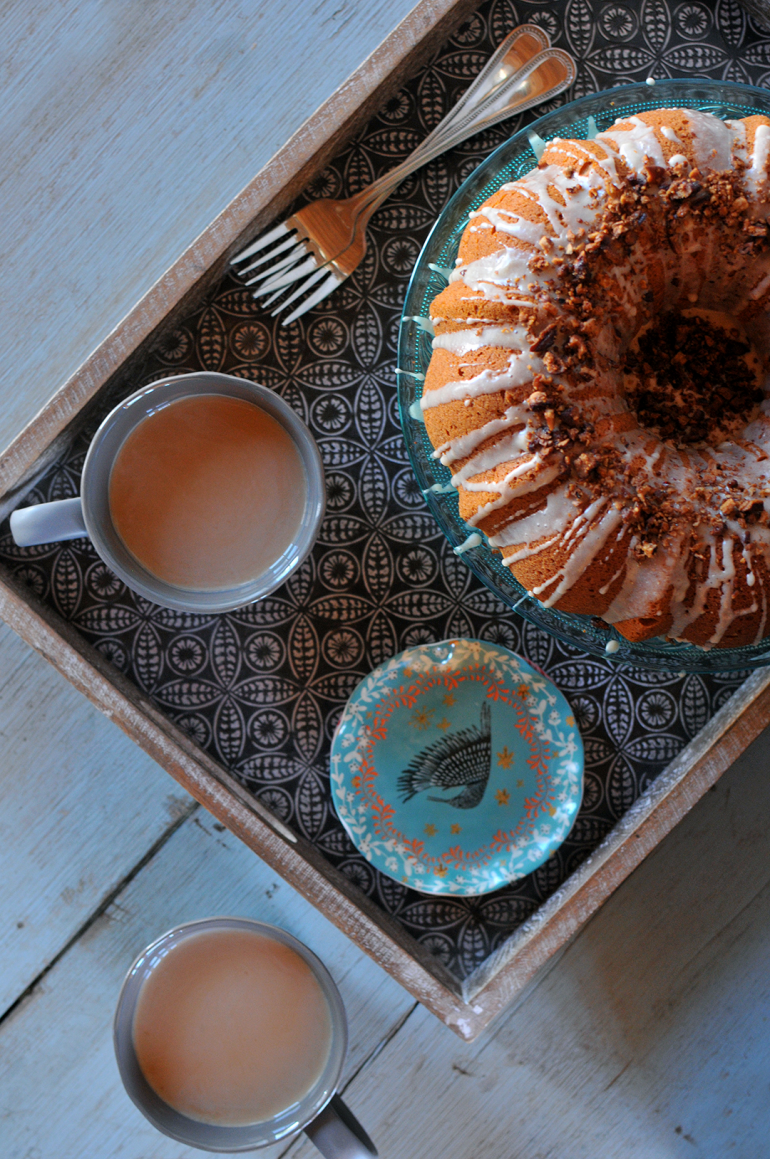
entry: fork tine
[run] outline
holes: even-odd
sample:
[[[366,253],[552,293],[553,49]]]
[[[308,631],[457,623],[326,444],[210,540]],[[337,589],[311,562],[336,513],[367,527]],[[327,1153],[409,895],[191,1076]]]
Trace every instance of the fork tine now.
[[[248,265],[240,269],[238,273],[241,277],[274,258],[280,253],[297,244],[297,238],[292,235],[268,252],[259,257]]]
[[[279,239],[285,234],[289,232],[289,229],[285,223],[281,223],[263,235],[237,255],[231,259],[231,264],[235,264],[251,256],[258,251],[274,241]]]
[[[260,304],[263,309],[267,309],[271,304],[281,297],[284,293],[283,287],[272,293],[269,297],[265,298]]]
[[[308,274],[308,265],[306,262],[304,271],[308,275],[298,288],[294,291],[290,297],[281,303],[276,312],[285,308],[289,303],[304,292],[312,285],[327,271],[328,267],[324,266],[319,267],[315,266]],[[267,309],[271,304],[284,296],[287,288],[283,285],[275,289],[267,297],[263,297],[264,293],[269,292],[262,289],[253,292],[252,296],[256,299],[262,297],[260,304],[263,309]]]
[[[333,271],[320,286],[291,314],[287,318],[282,320],[282,325],[287,326],[311,309],[330,294],[346,279]]]
[[[320,267],[316,258],[311,254],[305,260],[292,269],[278,274],[274,277],[269,278],[253,295],[260,296],[285,287],[307,274],[311,274]]]
[[[328,267],[322,266],[309,275],[303,283],[271,313],[273,317],[286,308],[306,291],[328,272]],[[270,299],[264,303],[265,306],[269,305],[283,293],[283,288],[275,293]]]
[[[261,281],[270,280],[288,269],[307,256],[307,250],[301,243],[297,243],[286,255],[269,268],[259,271],[252,277],[245,281],[245,285],[253,285]],[[259,293],[265,292],[263,288]]]
[[[327,266],[322,266],[319,268],[316,264],[311,270],[308,263],[305,263],[303,271],[307,276],[298,288],[289,298],[284,301],[278,309],[283,309],[291,301],[317,281],[320,276],[326,272]],[[286,285],[281,285],[261,302],[262,307],[266,308],[286,293]],[[262,292],[258,291],[254,296],[256,297]]]

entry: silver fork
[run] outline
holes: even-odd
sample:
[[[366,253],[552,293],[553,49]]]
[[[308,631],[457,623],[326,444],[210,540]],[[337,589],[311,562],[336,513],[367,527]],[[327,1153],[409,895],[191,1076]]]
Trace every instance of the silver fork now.
[[[404,162],[354,196],[345,200],[320,199],[310,204],[264,234],[231,260],[246,285],[260,285],[252,292],[255,298],[267,296],[265,307],[282,298],[271,314],[276,315],[311,291],[281,323],[288,326],[330,294],[358,267],[366,251],[366,226],[373,213],[399,184],[412,172],[476,132],[557,95],[575,81],[575,63],[565,51],[551,48],[547,35],[536,25],[523,25],[512,31],[503,41],[455,107]],[[255,257],[247,266],[239,265]]]

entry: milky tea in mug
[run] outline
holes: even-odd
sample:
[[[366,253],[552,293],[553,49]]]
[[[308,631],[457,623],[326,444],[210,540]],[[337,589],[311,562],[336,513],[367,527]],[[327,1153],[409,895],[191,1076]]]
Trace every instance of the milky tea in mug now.
[[[143,984],[135,1006],[132,1031],[134,1051],[143,1076],[162,1101],[188,1118],[211,1124],[239,1126],[270,1120],[287,1108],[300,1103],[321,1078],[330,1053],[332,1037],[332,1014],[319,982],[307,962],[291,946],[246,928],[207,929],[178,942],[158,961]]]
[[[151,575],[177,588],[210,591],[234,588],[264,573],[290,546],[298,532],[306,504],[307,484],[299,452],[287,430],[265,410],[243,399],[214,394],[199,394],[177,399],[144,418],[124,441],[113,464],[109,484],[109,507],[114,527],[128,550]]]
[[[129,396],[105,417],[94,436],[85,459],[79,497],[17,508],[9,518],[15,543],[23,547],[88,536],[101,559],[132,591],[161,606],[188,612],[219,613],[253,604],[284,582],[301,564],[313,546],[325,509],[324,473],[319,450],[305,422],[275,392],[259,384],[214,372],[197,372],[159,380]]]
[[[120,992],[114,1023],[114,1043],[119,1071],[129,1097],[157,1129],[182,1143],[205,1150],[231,1153],[254,1150],[303,1130],[327,1159],[376,1159],[377,1149],[337,1092],[347,1045],[347,1025],[342,998],[321,960],[287,931],[247,918],[219,917],[186,923],[171,930],[152,942],[132,964]]]

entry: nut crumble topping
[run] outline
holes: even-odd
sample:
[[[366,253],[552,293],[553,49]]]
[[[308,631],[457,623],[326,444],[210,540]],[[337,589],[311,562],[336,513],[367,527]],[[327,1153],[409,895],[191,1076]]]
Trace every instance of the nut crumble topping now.
[[[664,537],[697,527],[695,498],[710,511],[709,527],[718,534],[728,518],[742,525],[770,523],[760,494],[741,495],[738,483],[724,479],[716,448],[728,438],[749,447],[738,437],[765,396],[747,359],[750,348],[736,329],[725,331],[694,317],[671,313],[658,316],[626,353],[617,377],[626,380],[626,401],[641,425],[671,448],[706,448],[713,461],[689,494],[680,494],[640,465],[631,463],[597,434],[589,403],[578,408],[568,402],[569,389],[590,380],[596,355],[593,339],[608,320],[606,287],[643,237],[645,246],[676,248],[676,235],[686,224],[697,230],[699,221],[719,221],[725,254],[754,257],[768,250],[768,223],[753,217],[742,187],[742,169],[703,176],[697,169],[668,171],[648,163],[641,176],[634,174],[609,190],[606,204],[591,232],[568,233],[566,246],[557,254],[545,243],[530,261],[532,270],[551,275],[544,298],[559,302],[560,316],[541,327],[531,352],[541,358],[550,374],[535,376],[528,403],[538,421],[529,441],[529,450],[560,456],[571,482],[568,493],[575,499],[613,495],[634,538],[633,553],[639,558],[652,558]],[[655,296],[650,288],[642,297],[651,306]]]
[[[746,361],[751,347],[734,333],[706,325],[702,319],[670,313],[661,316],[637,340],[627,354],[623,370],[626,381],[626,400],[642,425],[664,440],[672,440],[677,447],[699,442],[716,444],[741,431],[764,396],[754,373]]]

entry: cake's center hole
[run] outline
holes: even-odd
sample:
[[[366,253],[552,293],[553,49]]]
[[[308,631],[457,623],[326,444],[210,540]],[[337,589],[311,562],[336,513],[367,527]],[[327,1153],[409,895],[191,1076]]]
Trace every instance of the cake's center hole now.
[[[715,445],[738,434],[750,422],[763,398],[761,361],[740,327],[725,315],[709,311],[698,314],[687,312],[662,314],[637,335],[627,352],[624,369],[626,399],[642,427],[678,445],[705,442]]]

